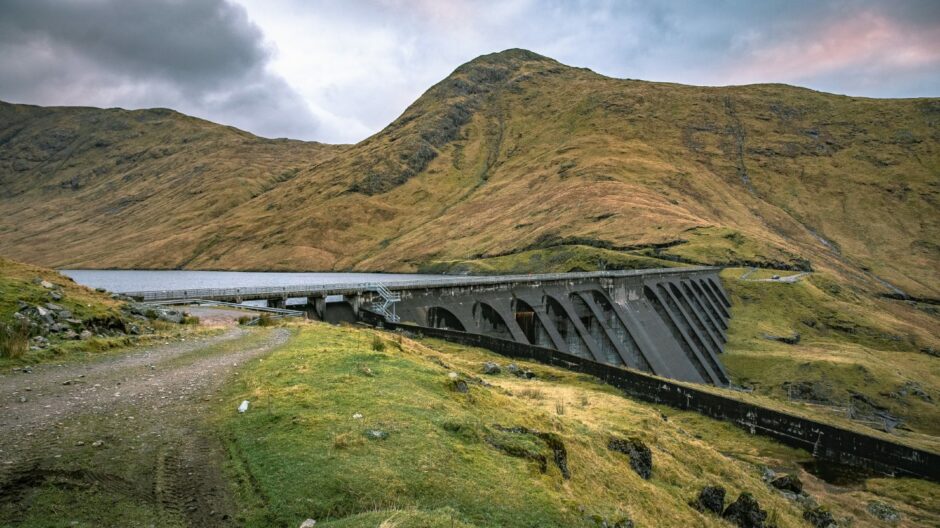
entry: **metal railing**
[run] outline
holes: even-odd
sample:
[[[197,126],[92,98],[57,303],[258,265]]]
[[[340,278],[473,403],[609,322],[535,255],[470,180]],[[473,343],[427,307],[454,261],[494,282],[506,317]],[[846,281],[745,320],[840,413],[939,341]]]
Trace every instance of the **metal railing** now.
[[[590,279],[595,278],[619,278],[637,276],[657,276],[706,272],[720,270],[715,267],[684,267],[635,270],[507,275],[476,277],[446,277],[430,279],[393,280],[381,282],[388,290],[404,290],[418,288],[453,287],[490,285]],[[142,291],[124,292],[125,295],[144,301],[200,299],[218,299],[257,298],[269,295],[276,296],[299,297],[317,295],[350,294],[376,290],[373,282],[318,284],[254,287]]]

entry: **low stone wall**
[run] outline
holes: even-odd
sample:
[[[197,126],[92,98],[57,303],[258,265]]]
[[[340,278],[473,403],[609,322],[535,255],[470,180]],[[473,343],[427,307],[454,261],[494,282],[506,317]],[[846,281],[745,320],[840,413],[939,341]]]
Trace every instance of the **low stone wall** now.
[[[807,450],[815,457],[894,476],[910,476],[940,482],[940,455],[871,436],[682,385],[634,371],[599,363],[555,350],[482,335],[406,324],[394,324],[385,322],[362,310],[365,322],[393,329],[399,329],[466,345],[485,348],[504,356],[535,361],[591,375],[621,389],[629,396],[645,401],[697,412],[709,417],[730,422],[754,434],[769,436],[789,446]]]

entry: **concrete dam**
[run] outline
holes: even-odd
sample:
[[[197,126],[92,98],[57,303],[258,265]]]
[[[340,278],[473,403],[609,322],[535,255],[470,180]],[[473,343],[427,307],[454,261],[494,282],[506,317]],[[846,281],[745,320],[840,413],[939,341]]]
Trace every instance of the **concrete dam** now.
[[[673,379],[725,386],[730,381],[719,357],[726,340],[730,302],[718,276],[718,269],[700,267],[642,270],[478,277],[455,277],[410,281],[393,281],[380,284],[350,284],[133,292],[127,294],[145,302],[191,302],[195,300],[234,302],[265,300],[270,307],[280,308],[304,306],[310,315],[330,322],[376,320],[477,334],[548,348],[607,365],[622,366]]]

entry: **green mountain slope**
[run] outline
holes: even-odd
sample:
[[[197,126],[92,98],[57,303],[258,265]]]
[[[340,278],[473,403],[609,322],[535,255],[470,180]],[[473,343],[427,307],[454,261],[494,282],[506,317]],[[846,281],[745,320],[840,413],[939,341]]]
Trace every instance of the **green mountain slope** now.
[[[511,50],[474,59],[431,88],[386,129],[354,146],[338,146],[264,139],[164,110],[137,111],[1,106],[0,133],[0,252],[48,265],[239,269],[357,269],[412,270],[445,262],[503,255],[530,249],[579,243],[601,248],[655,251],[659,256],[703,263],[755,263],[780,267],[826,269],[880,291],[891,291],[883,280],[914,296],[938,297],[940,152],[937,147],[940,99],[880,100],[836,96],[783,85],[706,88],[608,78],[522,50]]]

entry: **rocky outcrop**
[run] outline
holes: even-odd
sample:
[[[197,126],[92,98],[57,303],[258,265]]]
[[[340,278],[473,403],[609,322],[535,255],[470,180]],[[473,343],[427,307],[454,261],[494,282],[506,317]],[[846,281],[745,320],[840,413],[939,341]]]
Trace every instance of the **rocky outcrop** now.
[[[613,437],[608,441],[608,449],[614,451],[627,455],[630,461],[630,465],[633,470],[644,479],[648,480],[652,472],[652,453],[648,446],[643,442],[636,438],[625,439]]]

